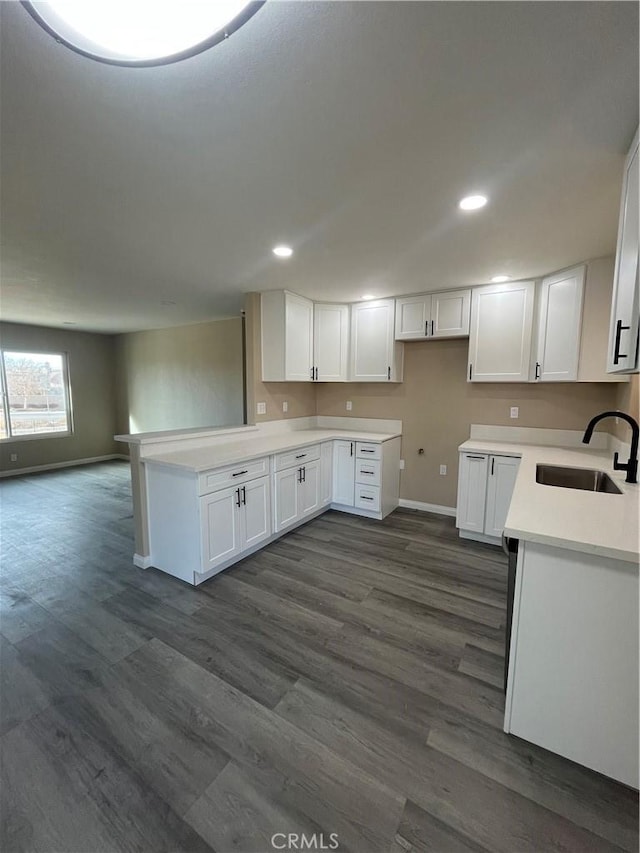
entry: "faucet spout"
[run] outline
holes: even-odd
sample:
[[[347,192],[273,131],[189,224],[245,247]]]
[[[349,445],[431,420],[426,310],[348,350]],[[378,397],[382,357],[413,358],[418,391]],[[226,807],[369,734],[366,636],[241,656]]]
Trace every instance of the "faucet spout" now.
[[[614,453],[614,459],[613,466],[615,470],[626,470],[626,476],[625,481],[628,483],[637,483],[638,462],[638,448],[640,436],[640,428],[637,421],[627,413],[618,411],[607,411],[593,417],[587,426],[582,441],[588,445],[592,437],[595,426],[603,419],[612,417],[623,419],[630,425],[632,432],[632,438],[630,450],[630,455],[627,463],[620,463],[618,460],[618,453]]]

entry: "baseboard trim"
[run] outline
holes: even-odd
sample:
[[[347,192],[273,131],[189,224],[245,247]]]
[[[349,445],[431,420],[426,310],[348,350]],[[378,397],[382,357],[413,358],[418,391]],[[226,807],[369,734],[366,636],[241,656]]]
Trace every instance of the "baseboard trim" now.
[[[452,517],[456,517],[456,508],[442,505],[438,505],[424,502],[400,498],[399,502],[399,506],[404,508],[413,509],[425,512],[429,512]]]
[[[34,466],[18,469],[0,471],[0,478],[3,478],[41,472],[69,467],[73,467],[107,461],[118,460],[129,461],[129,457],[123,454],[109,454],[107,455],[80,459],[48,464],[49,465]]]
[[[146,569],[152,566],[151,556],[147,555],[143,556],[136,553],[133,556],[133,564],[138,568],[142,569]]]
[[[497,547],[501,547],[501,538],[491,536],[481,533],[477,533],[460,529],[459,534],[460,538],[480,542],[486,544],[493,545]]]

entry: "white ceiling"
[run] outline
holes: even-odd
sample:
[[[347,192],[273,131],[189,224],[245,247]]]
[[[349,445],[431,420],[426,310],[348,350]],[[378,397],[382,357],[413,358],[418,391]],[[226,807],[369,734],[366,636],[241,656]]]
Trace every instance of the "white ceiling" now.
[[[614,251],[622,160],[638,121],[638,4],[629,2],[483,3],[267,2],[241,30],[209,51],[178,64],[155,68],[120,68],[93,62],[55,43],[16,2],[2,2],[2,309],[4,319],[53,326],[72,320],[78,328],[110,332],[167,326],[238,314],[244,292],[285,287],[318,299],[356,300],[364,293],[390,295],[482,283],[498,272],[526,278]],[[482,190],[492,199],[485,211],[466,215],[456,209],[459,197]],[[270,250],[279,241],[295,248],[291,261],[277,261]]]

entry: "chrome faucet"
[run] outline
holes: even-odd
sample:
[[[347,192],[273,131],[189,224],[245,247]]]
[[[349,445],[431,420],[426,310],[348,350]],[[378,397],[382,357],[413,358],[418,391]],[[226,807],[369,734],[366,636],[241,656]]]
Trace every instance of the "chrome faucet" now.
[[[631,427],[632,433],[632,438],[629,458],[627,463],[618,463],[618,452],[615,452],[613,466],[615,470],[625,470],[627,473],[625,480],[628,483],[637,483],[638,459],[638,449],[640,429],[636,420],[628,414],[618,411],[608,411],[595,416],[590,421],[585,431],[582,441],[586,444],[590,442],[595,425],[603,419],[610,417],[620,418],[628,422]]]

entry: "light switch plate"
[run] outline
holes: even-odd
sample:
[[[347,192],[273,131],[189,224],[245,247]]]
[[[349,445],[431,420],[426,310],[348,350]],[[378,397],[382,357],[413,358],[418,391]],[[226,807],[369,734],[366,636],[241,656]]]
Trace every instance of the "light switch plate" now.
[[[447,465],[445,464],[441,464],[439,470],[440,475],[442,476],[446,476],[447,472]]]
[[[510,410],[510,418],[515,419],[519,418],[519,407],[511,407]]]
[[[283,413],[289,412],[288,411],[288,403],[287,401],[283,401],[282,405],[282,409]]]
[[[400,470],[404,470],[405,468],[405,461],[404,459],[400,459],[399,466]]]
[[[257,405],[256,410],[258,415],[262,414],[266,414],[266,403],[264,402],[258,402]]]
[[[346,410],[348,411],[352,411],[353,406],[352,401],[347,401],[346,404]]]

